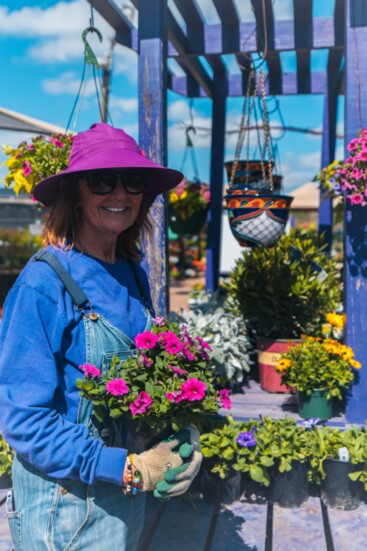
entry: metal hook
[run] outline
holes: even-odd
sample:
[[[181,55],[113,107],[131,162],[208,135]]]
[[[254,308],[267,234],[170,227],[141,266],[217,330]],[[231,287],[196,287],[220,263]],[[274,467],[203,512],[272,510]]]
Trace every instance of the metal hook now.
[[[98,29],[92,26],[85,29],[82,34],[82,39],[85,45],[85,50],[84,54],[85,58],[85,63],[95,65],[97,68],[99,65],[97,59],[86,37],[89,32],[94,32],[96,33],[101,43],[103,39],[102,35]]]
[[[185,131],[186,133],[186,146],[189,147],[193,147],[193,143],[189,135],[189,134],[191,131],[195,134],[196,134],[196,130],[195,127],[190,125],[190,126],[187,127]]]

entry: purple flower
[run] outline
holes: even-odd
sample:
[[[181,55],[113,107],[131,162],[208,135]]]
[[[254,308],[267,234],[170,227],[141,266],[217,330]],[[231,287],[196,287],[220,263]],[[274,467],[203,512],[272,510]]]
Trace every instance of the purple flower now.
[[[309,418],[301,423],[301,425],[308,429],[312,429],[316,427],[319,422],[321,421],[320,418]]]
[[[237,437],[236,442],[239,446],[244,447],[248,447],[255,446],[256,444],[256,440],[254,434],[251,432],[241,432]]]
[[[24,176],[26,177],[32,173],[32,169],[30,163],[28,161],[24,161],[22,168]]]

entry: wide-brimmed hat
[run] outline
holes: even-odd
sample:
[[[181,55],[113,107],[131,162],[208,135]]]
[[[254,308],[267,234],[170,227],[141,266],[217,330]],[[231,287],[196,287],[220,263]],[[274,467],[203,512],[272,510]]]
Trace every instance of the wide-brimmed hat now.
[[[57,197],[61,180],[74,174],[87,171],[106,169],[142,169],[148,174],[148,181],[147,194],[153,198],[157,195],[177,186],[183,180],[183,174],[176,170],[164,167],[148,159],[133,138],[121,129],[115,128],[106,123],[95,123],[88,130],[78,133],[75,137],[72,145],[67,169],[41,181],[36,185],[33,191],[34,198],[46,206],[51,206]]]

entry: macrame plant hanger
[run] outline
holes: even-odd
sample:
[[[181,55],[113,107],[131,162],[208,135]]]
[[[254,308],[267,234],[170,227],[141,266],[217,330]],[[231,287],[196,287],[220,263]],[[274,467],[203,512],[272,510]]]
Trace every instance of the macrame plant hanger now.
[[[103,89],[103,84],[98,70],[100,67],[97,59],[87,39],[88,33],[96,33],[100,43],[103,39],[101,32],[94,26],[94,18],[93,5],[91,5],[91,15],[88,27],[82,32],[82,38],[84,45],[84,58],[82,74],[80,84],[66,128],[66,133],[68,132],[74,116],[75,115],[72,132],[75,132],[76,125],[85,94],[86,87],[91,68],[92,70],[93,78],[98,106],[100,115],[101,122],[103,117],[102,103],[103,105],[107,116],[113,126],[111,116],[107,107],[107,99]]]

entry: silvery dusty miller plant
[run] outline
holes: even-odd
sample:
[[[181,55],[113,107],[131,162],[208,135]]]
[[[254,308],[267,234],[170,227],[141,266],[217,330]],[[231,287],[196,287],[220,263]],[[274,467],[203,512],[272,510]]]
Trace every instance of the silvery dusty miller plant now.
[[[187,325],[189,331],[201,335],[212,348],[211,355],[211,359],[214,361],[216,373],[221,379],[222,383],[227,381],[234,385],[242,382],[244,377],[244,373],[250,371],[249,362],[249,342],[245,332],[246,327],[242,317],[233,314],[226,309],[226,299],[217,293],[209,294],[208,292],[204,292],[207,302],[200,304],[200,307],[189,311],[182,310],[180,314],[172,312],[169,317]]]

